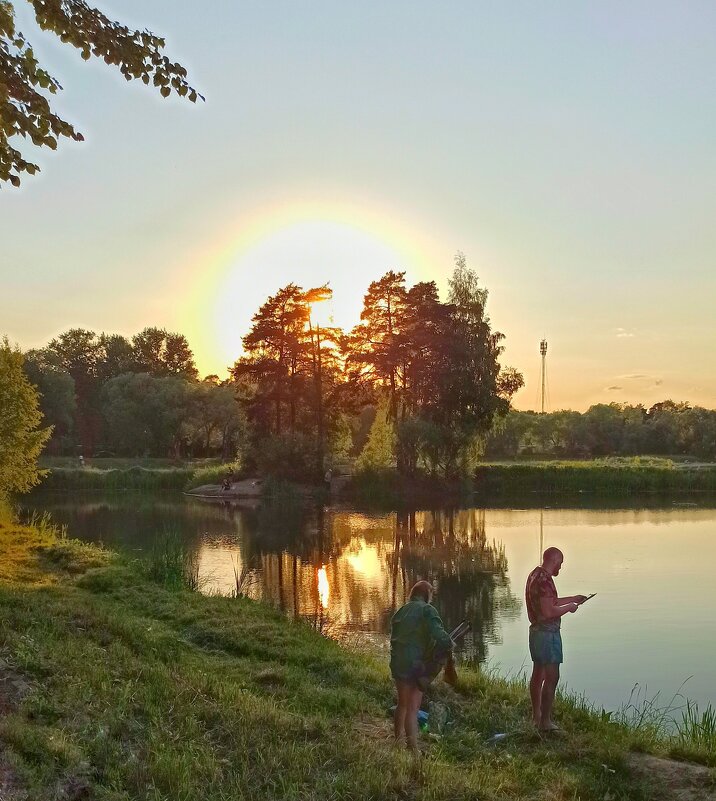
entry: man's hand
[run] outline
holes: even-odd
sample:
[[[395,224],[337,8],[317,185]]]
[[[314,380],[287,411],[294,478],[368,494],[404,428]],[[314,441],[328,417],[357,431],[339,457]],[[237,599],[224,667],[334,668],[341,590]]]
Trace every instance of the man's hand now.
[[[579,604],[575,602],[573,602],[566,605],[568,612],[572,613],[576,612],[579,606]]]
[[[588,600],[587,596],[583,595],[577,595],[575,596],[574,597],[574,602],[580,605],[586,601],[587,600]]]

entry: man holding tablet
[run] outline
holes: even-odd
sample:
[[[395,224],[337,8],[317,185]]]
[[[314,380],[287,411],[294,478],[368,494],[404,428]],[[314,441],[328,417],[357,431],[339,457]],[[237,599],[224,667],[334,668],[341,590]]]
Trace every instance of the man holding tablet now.
[[[533,663],[533,670],[530,682],[530,692],[534,724],[541,731],[556,731],[560,728],[552,721],[552,709],[562,661],[561,618],[564,614],[575,612],[580,604],[588,600],[587,596],[581,595],[559,598],[553,579],[559,572],[565,557],[559,549],[551,547],[544,552],[542,564],[534,569],[527,578],[525,593],[526,606],[530,624],[529,639],[530,652]]]

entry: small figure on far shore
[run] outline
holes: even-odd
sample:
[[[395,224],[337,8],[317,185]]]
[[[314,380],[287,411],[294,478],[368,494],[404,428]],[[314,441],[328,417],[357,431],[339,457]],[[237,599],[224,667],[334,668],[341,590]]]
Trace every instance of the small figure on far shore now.
[[[223,492],[225,492],[230,491],[231,487],[231,479],[228,475],[224,477],[224,478],[221,485],[222,491]]]
[[[83,455],[79,455],[79,466],[80,468],[84,468],[85,466],[84,456]]]
[[[391,622],[391,673],[395,681],[398,697],[394,718],[394,736],[397,743],[405,733],[407,747],[414,752],[418,752],[418,714],[424,692],[443,667],[451,666],[453,671],[445,671],[454,675],[452,656],[453,641],[444,627],[437,611],[431,604],[434,589],[428,581],[419,581],[412,588],[409,601],[394,613]]]
[[[552,711],[556,688],[559,680],[560,668],[563,658],[561,632],[561,616],[574,612],[588,597],[581,595],[559,598],[553,578],[559,574],[564,558],[563,553],[555,547],[545,549],[542,563],[529,574],[526,584],[525,595],[528,617],[530,622],[529,639],[530,654],[533,662],[533,670],[530,682],[530,692],[534,724],[541,731],[558,731],[559,727],[552,721]]]
[[[332,478],[333,474],[331,468],[328,468],[325,473],[324,478],[324,486],[327,491],[330,492],[332,487]]]

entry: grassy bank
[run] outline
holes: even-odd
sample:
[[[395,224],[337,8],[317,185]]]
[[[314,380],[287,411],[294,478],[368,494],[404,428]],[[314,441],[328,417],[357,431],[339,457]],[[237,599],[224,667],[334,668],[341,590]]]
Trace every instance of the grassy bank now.
[[[76,459],[65,458],[45,459],[41,467],[48,471],[40,486],[42,490],[69,492],[89,490],[144,490],[148,491],[169,489],[184,490],[208,484],[219,484],[227,474],[239,475],[240,465],[233,463],[217,463],[211,459],[195,463],[181,463],[158,459],[131,460],[127,459],[92,459],[83,467],[79,467]]]
[[[441,505],[464,502],[475,496],[480,500],[560,495],[591,494],[604,497],[623,497],[649,494],[678,495],[701,492],[716,493],[716,466],[691,466],[664,459],[608,459],[587,461],[544,461],[484,463],[477,468],[472,479],[452,481],[426,475],[407,478],[399,475],[394,468],[354,475],[341,492],[355,502],[389,507],[421,505]],[[237,478],[244,476],[238,463],[205,463],[174,466],[167,460],[150,460],[145,464],[124,464],[119,460],[97,460],[85,467],[64,466],[62,460],[44,465],[49,472],[40,485],[41,489],[69,492],[87,490],[186,490],[206,485],[218,485],[228,473]],[[267,487],[286,483],[268,481]]]
[[[405,507],[418,507],[442,506],[463,503],[470,499],[474,491],[471,480],[457,481],[448,481],[434,476],[420,475],[410,478],[402,476],[394,469],[382,469],[355,473],[345,487],[342,493],[355,503],[389,509]]]
[[[42,490],[69,492],[89,490],[183,490],[194,474],[194,468],[149,468],[133,466],[124,468],[99,469],[94,467],[76,468],[52,468],[39,486]]]
[[[624,497],[650,494],[681,495],[703,492],[716,493],[716,466],[700,466],[676,465],[669,460],[636,458],[583,461],[548,461],[484,463],[477,467],[472,479],[451,481],[422,474],[412,478],[402,477],[393,469],[370,472],[354,475],[345,491],[355,501],[391,506],[438,502],[464,502],[473,497],[485,502],[491,499],[532,497],[536,494],[544,496],[586,494],[605,497]]]
[[[475,472],[475,489],[482,494],[509,494],[524,492],[552,494],[577,492],[584,493],[627,495],[643,493],[669,493],[716,492],[716,466],[691,468],[686,465],[677,466],[669,460],[636,458],[632,459],[610,459],[587,461],[512,463],[496,463],[481,465]]]
[[[386,708],[392,703],[392,690],[385,663],[351,653],[268,607],[242,598],[207,597],[178,587],[172,557],[140,567],[110,553],[57,537],[46,520],[31,528],[18,526],[5,514],[0,516],[0,682],[2,696],[0,776],[8,798],[38,800],[67,798],[223,801],[230,799],[566,799],[645,799],[655,797],[642,776],[631,768],[630,750],[675,750],[714,764],[713,740],[692,744],[663,740],[651,725],[629,726],[588,710],[576,699],[562,699],[558,709],[568,737],[541,739],[527,727],[527,700],[523,685],[465,670],[457,692],[438,682],[434,697],[448,704],[456,723],[440,739],[425,739],[427,758],[416,762],[390,745]],[[487,742],[498,731],[512,734],[496,747]]]
[[[151,457],[103,457],[91,457],[85,460],[84,467],[90,467],[99,470],[126,469],[134,467],[140,467],[152,470],[188,468],[196,469],[216,464],[219,460],[211,458],[189,460]],[[80,468],[78,456],[50,456],[44,455],[40,457],[39,464],[40,468],[52,470],[59,468]]]

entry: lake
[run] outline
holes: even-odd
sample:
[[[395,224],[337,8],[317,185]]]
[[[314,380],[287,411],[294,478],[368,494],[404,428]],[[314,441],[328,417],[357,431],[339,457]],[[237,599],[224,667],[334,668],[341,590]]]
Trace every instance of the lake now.
[[[390,618],[416,580],[427,577],[438,587],[435,603],[449,628],[466,618],[474,625],[463,646],[463,656],[512,675],[528,669],[527,622],[523,598],[524,581],[545,546],[555,545],[565,552],[565,562],[556,582],[560,595],[597,593],[596,597],[563,622],[565,658],[562,674],[568,687],[609,710],[627,701],[635,685],[643,697],[658,694],[663,705],[679,692],[703,705],[716,702],[716,644],[714,614],[716,607],[716,501],[701,499],[697,505],[657,504],[648,508],[552,508],[518,509],[476,508],[453,511],[373,512],[337,507],[303,509],[297,506],[249,507],[225,503],[211,503],[168,492],[155,495],[129,492],[108,495],[97,493],[76,496],[37,494],[28,502],[30,510],[47,511],[75,537],[142,554],[167,535],[180,536],[197,559],[204,592],[232,593],[238,584],[245,595],[277,605],[289,616],[303,618],[329,636],[385,649]]]

